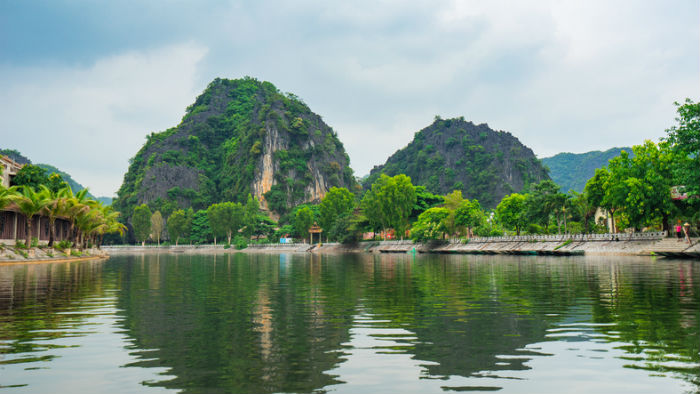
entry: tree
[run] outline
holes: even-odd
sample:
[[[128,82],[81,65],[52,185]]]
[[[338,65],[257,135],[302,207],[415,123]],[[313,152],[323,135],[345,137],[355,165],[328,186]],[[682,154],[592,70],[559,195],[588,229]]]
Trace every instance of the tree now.
[[[337,218],[348,215],[354,207],[354,196],[348,189],[344,188],[331,187],[319,204],[320,218],[320,225],[327,233],[333,227]]]
[[[296,232],[299,237],[304,238],[309,234],[309,228],[314,224],[314,219],[312,210],[308,207],[303,207],[297,211],[294,220],[294,228]]]
[[[431,193],[426,190],[425,186],[417,185],[415,187],[416,199],[416,203],[415,203],[409,219],[409,221],[413,222],[417,219],[420,214],[430,208],[435,207],[439,205],[444,202],[444,197],[442,196]]]
[[[671,155],[667,153],[667,144],[658,145],[650,141],[646,141],[643,145],[633,146],[634,157],[630,157],[626,152],[611,160],[608,165],[610,176],[605,186],[606,197],[617,204],[623,211],[631,226],[638,229],[650,224],[657,219],[662,220],[664,230],[669,231],[669,217],[674,207],[670,195],[670,190],[672,183]]]
[[[174,237],[176,247],[178,244],[179,239],[185,232],[185,228],[187,221],[186,214],[184,210],[175,210],[170,216],[167,221],[167,228],[171,241]]]
[[[589,234],[590,230],[589,222],[591,218],[593,218],[597,209],[597,206],[592,204],[590,199],[586,192],[582,193],[579,193],[575,191],[572,191],[572,197],[571,204],[572,208],[584,221],[584,232]]]
[[[678,116],[675,120],[679,123],[666,130],[668,135],[667,140],[670,144],[670,149],[674,154],[676,160],[673,167],[675,185],[685,185],[685,191],[690,196],[696,196],[700,195],[700,102],[696,103],[687,98],[683,104],[676,102]]]
[[[33,216],[43,211],[49,202],[43,194],[37,192],[33,187],[25,185],[19,188],[19,193],[15,195],[13,199],[20,211],[25,217],[26,241],[27,246],[31,245],[32,231],[32,220]]]
[[[217,237],[221,237],[225,235],[227,228],[226,224],[227,220],[227,216],[230,216],[230,212],[226,212],[228,207],[222,204],[213,204],[208,207],[206,211],[209,225],[214,238],[214,246],[217,242]]]
[[[150,218],[151,224],[151,237],[157,241],[158,246],[160,246],[160,241],[164,227],[164,221],[161,213],[157,210],[152,214]]]
[[[456,226],[465,227],[467,228],[467,236],[471,237],[473,228],[483,225],[486,221],[486,217],[477,199],[472,200],[464,199],[455,210],[454,215],[454,222]]]
[[[132,217],[132,223],[136,240],[142,243],[144,247],[146,239],[147,239],[151,232],[151,218],[152,214],[150,208],[145,204],[143,204],[134,208],[134,213]]]
[[[517,235],[520,235],[520,232],[523,226],[527,225],[526,206],[526,198],[523,194],[514,193],[503,198],[496,208],[496,216],[499,222],[506,227],[511,229],[515,229]]]
[[[0,185],[0,209],[2,209],[14,201],[14,197],[17,193],[17,187],[13,186],[6,188]]]
[[[212,232],[214,236],[214,242],[216,245],[216,236],[227,236],[228,244],[230,245],[233,233],[237,233],[243,225],[245,213],[244,208],[240,203],[228,202],[225,202],[211,205],[207,210],[207,215]]]
[[[428,209],[419,215],[418,220],[413,225],[411,229],[411,238],[416,241],[434,240],[443,239],[445,234],[448,230],[446,225],[446,221],[450,214],[450,210],[441,206]]]
[[[71,189],[67,186],[61,189],[55,191],[44,185],[41,185],[40,193],[42,193],[47,201],[47,204],[44,211],[49,220],[49,239],[48,246],[52,247],[54,242],[55,234],[55,221],[60,216],[66,215],[69,207],[69,200],[72,196]]]
[[[51,191],[55,193],[62,189],[63,189],[69,186],[67,182],[63,180],[62,176],[57,173],[51,173],[48,178],[45,184]]]
[[[259,204],[256,198],[253,198],[249,193],[247,200],[244,210],[244,217],[243,224],[245,227],[244,231],[247,237],[249,238],[255,233],[256,229],[257,218],[259,211]]]
[[[191,233],[190,237],[191,241],[197,244],[209,243],[213,236],[208,220],[207,210],[199,210],[193,213],[191,223]]]
[[[362,204],[365,216],[370,220],[373,226],[379,225],[381,229],[393,228],[400,234],[402,239],[405,232],[409,224],[409,218],[416,202],[416,198],[415,189],[408,176],[401,174],[391,177],[381,173],[380,178],[372,185],[371,190],[366,193],[363,199]]]
[[[45,185],[49,183],[49,179],[44,169],[40,167],[30,164],[25,164],[17,173],[17,175],[12,178],[12,184],[18,186],[29,186],[35,189],[38,189],[40,185],[44,184]]]
[[[557,184],[550,180],[545,180],[537,184],[532,184],[529,191],[526,195],[526,217],[529,222],[538,223],[544,226],[548,226],[552,214],[556,212],[560,200],[563,195],[560,192],[560,188]]]

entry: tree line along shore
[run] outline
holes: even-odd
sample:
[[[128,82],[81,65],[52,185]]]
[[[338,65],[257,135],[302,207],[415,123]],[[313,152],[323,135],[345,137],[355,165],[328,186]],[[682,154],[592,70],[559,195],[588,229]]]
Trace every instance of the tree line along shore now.
[[[492,209],[483,208],[478,200],[465,198],[459,189],[445,195],[435,195],[420,185],[413,185],[410,178],[402,173],[392,177],[382,174],[366,191],[354,193],[345,187],[332,187],[317,204],[300,204],[275,221],[261,209],[258,201],[249,195],[245,203],[226,201],[210,205],[207,209],[173,209],[168,211],[152,210],[148,204],[137,205],[128,223],[121,223],[117,212],[65,187],[51,187],[51,182],[57,183],[56,174],[35,185],[26,184],[0,189],[6,206],[11,203],[28,221],[24,245],[31,245],[31,218],[39,213],[51,219],[62,218],[71,223],[66,241],[78,249],[101,244],[145,243],[192,244],[223,243],[228,247],[242,248],[251,243],[278,243],[282,240],[309,240],[310,230],[321,233],[321,239],[327,242],[354,243],[364,239],[410,239],[418,242],[462,238],[529,234],[600,233],[630,231],[666,231],[673,234],[678,222],[685,224],[691,235],[696,235],[700,216],[700,104],[688,100],[678,106],[677,124],[667,130],[667,135],[658,142],[647,141],[632,148],[633,155],[624,152],[596,171],[581,193],[570,191],[565,193],[551,180],[528,184],[522,191],[507,195]],[[595,214],[601,208],[609,218],[607,223],[595,220]]]

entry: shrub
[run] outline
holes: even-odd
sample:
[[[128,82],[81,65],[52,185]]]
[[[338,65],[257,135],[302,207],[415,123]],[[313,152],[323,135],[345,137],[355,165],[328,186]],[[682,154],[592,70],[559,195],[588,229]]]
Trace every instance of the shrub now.
[[[72,250],[71,251],[71,256],[80,257],[84,254],[79,251],[75,249],[74,249]]]
[[[67,240],[62,240],[54,245],[54,248],[58,250],[64,250],[71,247],[71,242]]]
[[[18,240],[15,244],[15,249],[27,249],[27,247],[23,241]]]
[[[247,248],[248,244],[248,242],[246,238],[241,236],[237,236],[234,240],[235,247],[238,251],[239,250]]]
[[[35,248],[38,247],[39,243],[39,242],[38,238],[34,237],[31,240],[31,247]]]

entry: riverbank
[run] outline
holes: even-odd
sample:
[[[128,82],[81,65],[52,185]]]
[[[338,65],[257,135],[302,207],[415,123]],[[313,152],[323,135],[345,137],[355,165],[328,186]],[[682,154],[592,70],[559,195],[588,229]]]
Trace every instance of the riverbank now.
[[[297,244],[269,244],[249,245],[246,249],[238,250],[219,245],[139,246],[106,246],[102,249],[110,254],[155,253],[215,254],[241,252],[246,253],[431,253],[454,254],[509,254],[532,255],[588,255],[665,256],[691,258],[700,258],[700,245],[697,239],[692,239],[692,245],[670,238],[666,238],[664,233],[645,233],[641,234],[616,234],[561,236],[534,236],[475,238],[468,241],[460,240],[449,241],[442,243],[415,243],[409,240],[401,241],[372,241],[349,245],[334,243],[326,243],[321,245]]]
[[[40,247],[21,249],[8,246],[0,246],[0,264],[25,263],[59,262],[70,261],[79,261],[103,258],[109,257],[108,253],[101,249],[93,248],[80,251],[66,249],[68,250],[60,251],[52,248],[44,247]]]

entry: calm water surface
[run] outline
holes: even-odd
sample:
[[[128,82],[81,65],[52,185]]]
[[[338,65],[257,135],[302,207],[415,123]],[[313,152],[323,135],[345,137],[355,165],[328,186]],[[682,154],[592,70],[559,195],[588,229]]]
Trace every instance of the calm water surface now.
[[[0,393],[116,393],[145,392],[224,393],[325,392],[346,393],[432,393],[458,391],[499,391],[505,393],[700,393],[700,262],[639,258],[572,258],[370,255],[258,255],[234,254],[213,256],[153,255],[118,256],[105,261],[23,265],[0,265]]]

